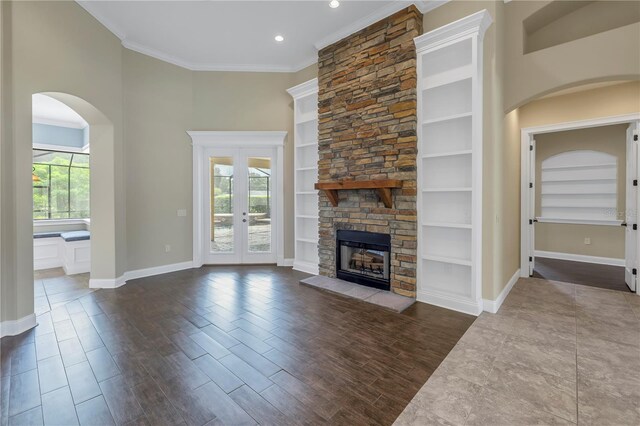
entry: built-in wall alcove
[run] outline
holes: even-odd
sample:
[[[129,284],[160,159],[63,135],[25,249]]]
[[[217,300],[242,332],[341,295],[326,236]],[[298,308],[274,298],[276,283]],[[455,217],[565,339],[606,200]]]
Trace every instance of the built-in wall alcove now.
[[[635,23],[640,21],[640,3],[632,1],[553,1],[523,21],[524,31],[523,50],[525,54],[534,52]]]

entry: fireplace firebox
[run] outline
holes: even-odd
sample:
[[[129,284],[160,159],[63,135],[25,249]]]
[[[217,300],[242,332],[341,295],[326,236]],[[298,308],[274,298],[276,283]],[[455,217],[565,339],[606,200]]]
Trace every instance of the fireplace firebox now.
[[[342,230],[337,230],[336,251],[336,276],[340,279],[384,290],[390,290],[390,235],[360,231]]]

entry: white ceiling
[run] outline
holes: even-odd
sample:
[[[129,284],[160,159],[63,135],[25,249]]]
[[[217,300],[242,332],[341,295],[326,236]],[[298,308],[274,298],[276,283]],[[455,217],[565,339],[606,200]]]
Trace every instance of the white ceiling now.
[[[446,0],[407,1],[401,0],[342,0],[340,7],[333,9],[329,7],[329,0],[253,1],[236,0],[232,1],[95,1],[77,0],[79,4],[122,40],[125,47],[192,70],[231,71],[264,71],[287,72],[297,71],[316,62],[318,50],[391,14],[410,4],[414,4],[424,13],[446,2]],[[285,41],[277,44],[273,37],[278,34],[284,35]]]
[[[78,113],[63,103],[51,97],[41,94],[34,94],[32,97],[32,119],[34,123],[47,124],[65,127],[83,129],[89,125]]]

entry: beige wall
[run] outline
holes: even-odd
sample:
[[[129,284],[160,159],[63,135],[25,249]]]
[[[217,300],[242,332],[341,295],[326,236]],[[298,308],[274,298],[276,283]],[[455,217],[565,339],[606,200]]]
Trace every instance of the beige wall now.
[[[121,72],[121,45],[116,37],[100,25],[74,2],[3,2],[3,35],[5,43],[3,51],[3,87],[12,95],[3,99],[6,114],[11,117],[11,128],[4,127],[2,146],[8,154],[2,158],[3,173],[7,173],[3,195],[11,200],[8,209],[3,201],[2,230],[9,229],[7,245],[3,244],[3,257],[2,274],[10,278],[2,280],[4,309],[2,315],[2,320],[21,318],[33,312],[33,262],[30,171],[31,165],[31,97],[34,92],[64,92],[80,97],[95,106],[112,122],[111,144],[92,145],[92,155],[102,153],[107,163],[102,182],[95,186],[110,189],[101,193],[96,216],[103,234],[96,246],[96,278],[112,278],[124,272],[126,257],[125,241],[122,119]]]
[[[2,188],[1,264],[2,320],[21,318],[33,312],[32,233],[30,183],[31,143],[31,94],[42,92],[68,93],[83,99],[103,113],[110,123],[110,130],[92,121],[92,194],[92,245],[103,249],[93,254],[92,278],[117,278],[126,271],[187,261],[192,259],[191,226],[191,147],[186,130],[285,130],[289,132],[285,153],[285,257],[293,257],[292,143],[293,117],[292,100],[285,89],[317,76],[317,66],[313,65],[295,73],[192,72],[125,49],[117,38],[74,2],[2,2],[2,136],[0,184]],[[95,166],[111,168],[105,179],[94,182]],[[95,139],[110,132],[114,142],[109,146],[97,143]],[[77,106],[79,112],[89,111],[78,98],[65,100]],[[111,240],[97,245],[100,232],[111,235]],[[108,219],[100,226],[93,216],[98,212]],[[177,217],[177,209],[188,209],[188,217]],[[171,252],[165,253],[165,244],[171,245]]]
[[[552,2],[544,1],[517,0],[505,3],[505,63],[508,71],[505,76],[505,108],[509,111],[540,96],[563,88],[596,81],[632,78],[637,79],[640,72],[640,23],[634,23],[523,55],[524,26],[522,24],[524,20]],[[565,26],[564,30],[570,34],[572,30],[571,26]],[[604,19],[602,13],[592,17],[596,19]],[[554,32],[556,38],[562,38],[555,27]],[[606,6],[612,8],[617,6],[612,2]],[[639,8],[640,2],[630,2]]]
[[[617,125],[541,134],[536,136],[536,176],[541,176],[541,165],[544,160],[554,155],[565,152],[579,150],[593,150],[607,153],[616,156],[618,166],[617,203],[618,219],[624,219],[626,188],[625,182],[626,174],[626,133],[627,125]],[[624,259],[624,228],[620,226],[538,223],[535,228],[535,250]],[[536,185],[536,216],[540,216],[541,185]],[[586,237],[591,239],[591,245],[583,244]]]

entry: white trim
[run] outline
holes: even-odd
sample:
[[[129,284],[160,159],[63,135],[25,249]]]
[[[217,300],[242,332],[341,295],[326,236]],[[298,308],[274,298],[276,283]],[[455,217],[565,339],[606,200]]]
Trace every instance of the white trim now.
[[[486,9],[483,10],[423,34],[414,39],[416,49],[418,53],[428,50],[436,49],[442,45],[461,38],[467,35],[471,35],[477,32],[480,41],[482,40],[485,32],[492,23],[492,17]]]
[[[427,303],[448,309],[476,316],[480,315],[483,310],[483,300],[481,299],[476,300],[460,297],[453,297],[447,294],[443,294],[438,292],[426,290],[421,290],[417,292],[417,300],[421,302]]]
[[[261,147],[265,148],[277,146],[283,146],[287,135],[287,131],[186,131],[192,140],[192,145],[207,148],[232,148]]]
[[[192,162],[193,237],[192,247],[193,251],[192,267],[196,268],[201,267],[204,263],[203,249],[204,245],[203,236],[205,232],[205,218],[203,212],[204,207],[202,196],[204,189],[202,180],[204,155],[207,148],[274,148],[276,179],[275,202],[277,206],[276,229],[276,264],[280,258],[284,260],[284,143],[287,136],[287,131],[186,131],[191,138],[193,147]]]
[[[110,279],[89,279],[89,287],[99,289],[112,289],[120,287],[126,284],[125,273],[121,276],[116,278]]]
[[[534,135],[539,134],[578,129],[635,122],[640,120],[640,113],[635,113],[567,122],[563,122],[545,125],[523,128],[521,128],[521,249],[520,247],[521,254],[520,269],[522,278],[529,276],[530,239],[528,222],[534,215],[529,194],[530,189],[529,184],[531,180],[530,152],[529,147],[533,140]],[[535,257],[535,250],[533,254]]]
[[[506,285],[496,299],[497,300],[493,300],[483,299],[483,308],[485,312],[494,313],[494,314],[498,312],[502,304],[520,277],[520,269],[518,269],[509,280]]]
[[[606,226],[620,226],[624,222],[621,220],[592,220],[584,219],[586,220],[574,219],[548,218],[536,217],[537,223],[546,223],[569,224],[591,225]]]
[[[284,267],[292,267],[294,263],[294,259],[292,258],[282,258],[284,259],[279,259],[278,262],[277,266]]]
[[[37,322],[35,314],[30,314],[17,320],[8,320],[0,322],[0,338],[7,336],[14,336],[22,333],[37,326]]]
[[[129,271],[124,274],[124,280],[127,281],[142,278],[173,272],[189,269],[191,269],[193,265],[192,260],[183,262],[152,267]]]
[[[299,271],[310,274],[315,275],[319,275],[319,265],[313,263],[296,260],[292,263],[292,265],[293,269]]]
[[[296,64],[290,65],[258,64],[227,64],[197,63],[186,61],[177,57],[143,45],[128,39],[126,33],[117,25],[100,13],[94,6],[92,1],[86,1],[77,0],[76,2],[112,33],[121,40],[122,46],[128,49],[192,71],[223,71],[246,72],[277,72],[290,73],[297,72],[317,62],[317,52]],[[328,36],[321,39],[312,46],[319,50],[367,27],[411,5],[415,5],[420,12],[424,14],[446,3],[451,0],[425,0],[417,1],[395,0],[372,13],[348,25]]]
[[[318,92],[319,88],[318,83],[318,78],[315,78],[290,88],[286,91],[294,98],[298,98],[307,96]]]
[[[546,258],[580,262],[616,266],[625,266],[625,259],[621,259],[584,255],[567,253],[553,252],[539,250],[535,250],[534,253],[536,257]]]

